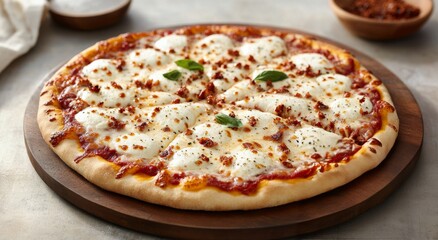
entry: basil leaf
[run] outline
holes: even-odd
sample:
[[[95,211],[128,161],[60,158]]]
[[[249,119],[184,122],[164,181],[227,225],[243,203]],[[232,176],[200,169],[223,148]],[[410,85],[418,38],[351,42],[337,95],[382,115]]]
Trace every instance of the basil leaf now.
[[[173,70],[171,71],[163,74],[163,76],[167,79],[173,81],[177,81],[181,76],[181,72],[180,72],[177,70]]]
[[[264,71],[255,77],[257,78],[253,79],[256,81],[268,81],[275,82],[284,80],[288,78],[288,76],[284,73],[280,71],[272,70],[267,70],[269,71]]]
[[[192,60],[188,59],[180,59],[182,60],[178,60],[175,62],[177,66],[187,69],[192,71],[197,70],[203,71],[204,69],[202,65]]]
[[[225,125],[229,127],[241,127],[243,126],[242,122],[238,119],[233,117],[227,116],[229,115],[223,114],[222,113],[215,116],[215,118],[216,122],[220,124]]]

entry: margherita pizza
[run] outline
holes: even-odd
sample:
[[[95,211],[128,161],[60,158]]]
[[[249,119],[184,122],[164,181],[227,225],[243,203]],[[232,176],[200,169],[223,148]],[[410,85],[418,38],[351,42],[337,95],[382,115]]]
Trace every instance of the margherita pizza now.
[[[94,184],[104,189],[153,203],[183,209],[216,211],[257,209],[285,204],[315,196],[345,184],[378,165],[386,156],[395,142],[399,125],[398,118],[389,94],[382,82],[374,76],[349,52],[326,42],[292,32],[255,27],[229,26],[192,26],[178,29],[126,34],[98,43],[75,56],[46,83],[41,93],[38,115],[38,122],[43,138],[66,164]]]

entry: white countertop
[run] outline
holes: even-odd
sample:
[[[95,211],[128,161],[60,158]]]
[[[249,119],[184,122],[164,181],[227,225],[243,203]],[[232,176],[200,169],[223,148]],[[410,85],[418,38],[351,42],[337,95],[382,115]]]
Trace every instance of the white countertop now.
[[[422,110],[425,130],[423,146],[420,159],[414,171],[402,185],[382,203],[346,223],[301,237],[301,239],[438,239],[438,93],[438,13],[434,13],[432,17],[420,32],[411,37],[396,41],[382,42],[373,42],[360,39],[351,35],[342,27],[329,8],[328,1],[320,0],[299,1],[295,0],[193,0],[189,1],[175,0],[134,0],[126,18],[116,26],[103,30],[88,32],[70,30],[55,24],[49,19],[43,22],[37,44],[29,53],[16,60],[0,74],[0,239],[142,239],[158,239],[158,238],[119,227],[94,217],[75,207],[58,196],[42,181],[34,170],[27,156],[23,138],[23,118],[26,105],[46,73],[82,50],[98,41],[126,32],[143,31],[155,28],[177,25],[201,23],[243,23],[267,25],[297,29],[331,39],[367,54],[380,62],[396,74],[409,88],[416,98]]]

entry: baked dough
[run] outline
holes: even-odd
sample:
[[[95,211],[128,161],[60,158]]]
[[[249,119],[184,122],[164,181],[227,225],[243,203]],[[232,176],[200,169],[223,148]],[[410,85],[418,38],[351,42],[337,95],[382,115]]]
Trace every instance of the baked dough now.
[[[96,44],[74,57],[45,84],[41,94],[38,113],[38,122],[43,138],[53,150],[66,164],[88,180],[101,188],[152,203],[183,209],[216,211],[256,209],[277,206],[312,197],[348,183],[376,166],[383,161],[393,145],[397,136],[399,121],[389,94],[383,83],[369,72],[361,63],[345,50],[313,38],[287,31],[255,27],[231,26],[193,26],[183,28],[122,35]],[[240,125],[226,126],[216,119],[220,113],[239,121]],[[176,70],[179,74],[174,80],[163,76]],[[285,79],[275,81],[279,72],[288,75]],[[262,74],[269,74],[267,80],[254,80]],[[175,64],[179,60],[185,60],[184,64]]]

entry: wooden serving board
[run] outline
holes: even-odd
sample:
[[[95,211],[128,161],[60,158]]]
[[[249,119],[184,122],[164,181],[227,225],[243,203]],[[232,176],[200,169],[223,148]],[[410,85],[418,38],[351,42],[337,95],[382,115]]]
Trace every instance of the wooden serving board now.
[[[381,202],[408,176],[419,156],[423,137],[423,126],[421,112],[414,98],[406,86],[401,82],[399,78],[378,62],[360,52],[329,40],[315,36],[315,38],[328,42],[351,51],[360,61],[367,68],[383,81],[391,94],[400,119],[400,130],[398,138],[392,151],[379,166],[346,185],[321,195],[305,200],[277,207],[258,210],[246,211],[214,212],[180,210],[142,202],[132,198],[103,190],[90,183],[62,162],[51,150],[42,138],[36,120],[40,89],[36,90],[27,107],[24,120],[24,136],[28,154],[34,168],[47,185],[53,189],[56,193],[74,205],[97,217],[124,227],[151,234],[166,237],[190,239],[266,239],[290,237],[323,229],[346,221],[354,217]],[[49,73],[42,81],[46,82],[53,74],[56,69]],[[299,33],[300,31],[279,29]]]

